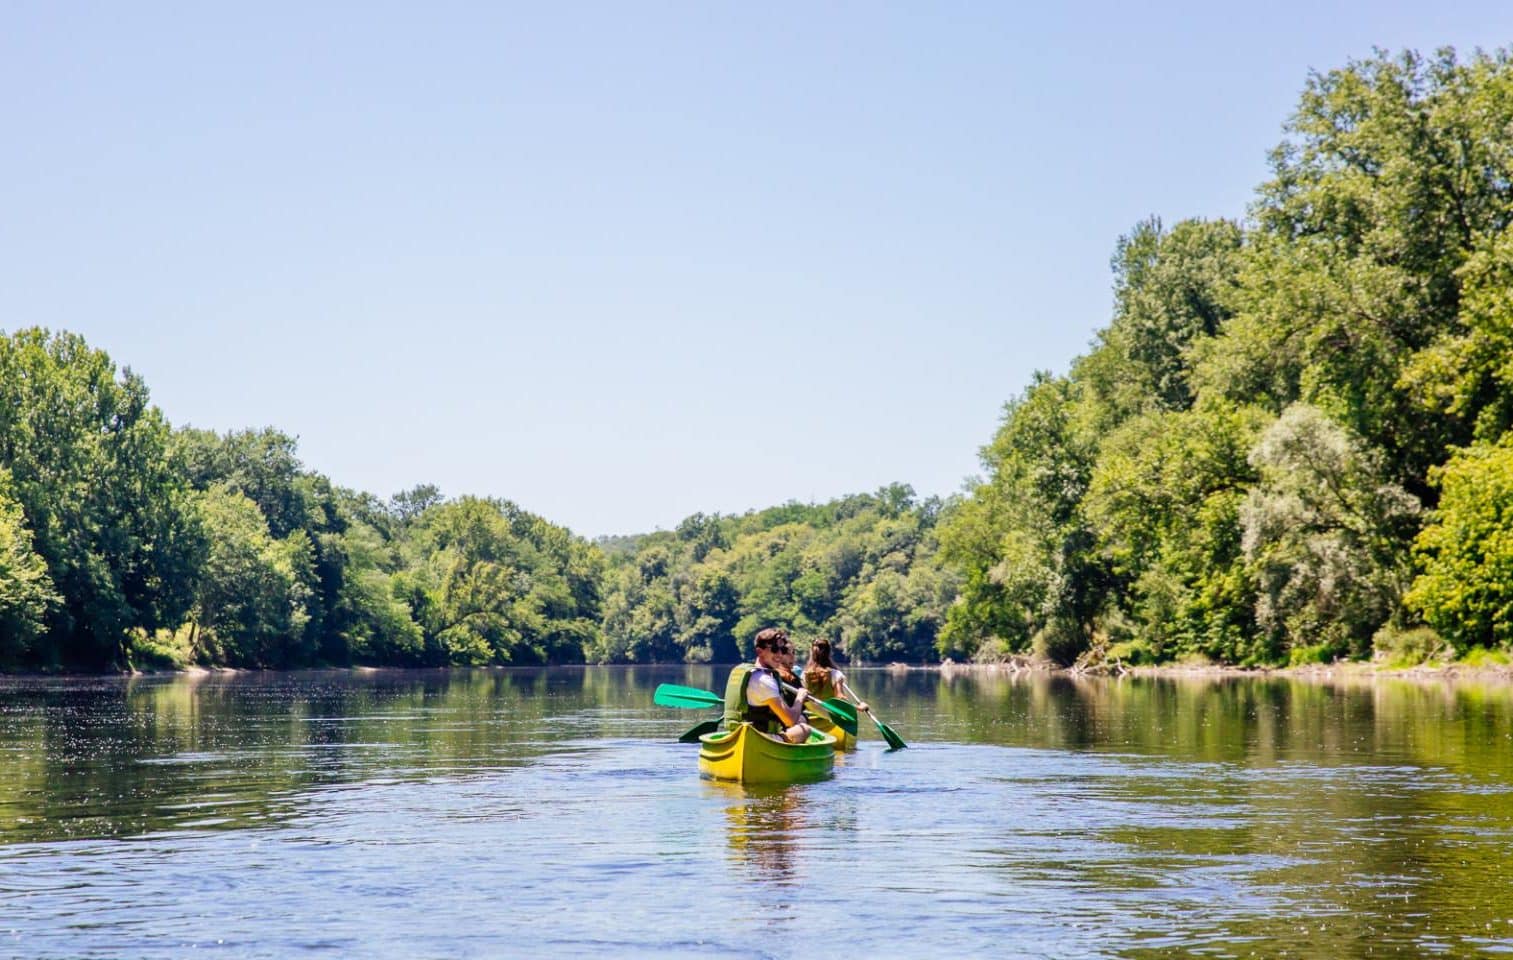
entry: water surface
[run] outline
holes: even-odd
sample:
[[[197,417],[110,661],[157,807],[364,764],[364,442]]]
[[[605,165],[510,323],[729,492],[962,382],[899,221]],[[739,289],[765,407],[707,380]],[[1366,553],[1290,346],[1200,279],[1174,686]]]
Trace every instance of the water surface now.
[[[694,748],[674,741],[707,713],[656,708],[651,694],[659,681],[722,689],[725,671],[704,666],[431,672],[327,672],[82,680],[0,679],[0,955],[59,957],[175,957],[210,949],[236,956],[355,955],[382,957],[753,956],[1332,957],[1513,954],[1513,689],[1499,685],[1198,678],[1097,680],[968,673],[853,671],[853,684],[911,744],[892,754],[874,733],[821,784],[750,790],[698,780]]]

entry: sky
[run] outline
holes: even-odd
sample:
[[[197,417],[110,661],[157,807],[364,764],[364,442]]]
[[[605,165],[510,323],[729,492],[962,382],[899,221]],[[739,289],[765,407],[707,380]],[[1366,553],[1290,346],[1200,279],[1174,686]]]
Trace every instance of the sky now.
[[[1111,252],[1141,218],[1243,217],[1308,76],[1382,49],[1495,48],[1513,43],[1513,3],[1287,2],[1260,4],[738,3],[210,4],[0,2],[0,331],[35,326],[74,331],[144,377],[169,422],[222,431],[270,425],[297,437],[303,462],[339,484],[384,496],[427,482],[450,495],[500,496],[588,537],[668,529],[693,512],[732,513],[910,483],[921,496],[953,494],[981,470],[977,454],[1037,369],[1063,373],[1111,317]]]

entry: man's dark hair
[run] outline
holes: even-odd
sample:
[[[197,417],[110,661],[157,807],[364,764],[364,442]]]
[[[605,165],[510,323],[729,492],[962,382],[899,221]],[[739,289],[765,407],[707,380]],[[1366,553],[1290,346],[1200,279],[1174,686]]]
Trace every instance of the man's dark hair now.
[[[770,649],[777,645],[787,642],[789,635],[785,629],[770,627],[757,632],[755,639],[755,648],[760,649]]]

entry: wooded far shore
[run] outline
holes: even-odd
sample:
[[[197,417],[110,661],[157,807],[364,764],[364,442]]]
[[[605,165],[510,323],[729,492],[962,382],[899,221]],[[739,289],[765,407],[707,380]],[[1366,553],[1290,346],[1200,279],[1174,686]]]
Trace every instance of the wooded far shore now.
[[[855,662],[1004,662],[1029,657],[1083,672],[1197,662],[1243,667],[1330,665],[1343,659],[1399,667],[1446,662],[1499,673],[1513,644],[1513,63],[1507,50],[1461,58],[1449,51],[1374,55],[1309,77],[1245,219],[1142,220],[1113,244],[1113,316],[1064,374],[1042,373],[1004,408],[1001,425],[980,452],[984,474],[957,495],[921,498],[905,483],[817,504],[791,503],[738,515],[694,514],[669,531],[588,540],[503,498],[447,495],[429,484],[381,498],[305,468],[292,435],[270,427],[220,433],[170,424],[140,378],[76,334],[29,328],[0,333],[0,671],[99,672],[192,667],[432,666],[734,661],[746,657],[758,628],[783,624],[800,642],[823,636]]]

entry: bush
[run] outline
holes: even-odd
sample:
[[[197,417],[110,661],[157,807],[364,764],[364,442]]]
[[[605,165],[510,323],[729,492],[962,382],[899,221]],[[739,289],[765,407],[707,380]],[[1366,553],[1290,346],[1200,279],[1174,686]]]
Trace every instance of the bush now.
[[[1055,618],[1033,636],[1031,643],[1031,652],[1037,658],[1051,661],[1060,666],[1070,666],[1089,645],[1087,636],[1078,625],[1065,618]]]
[[[1472,648],[1462,657],[1460,662],[1466,666],[1477,667],[1506,666],[1513,662],[1508,652],[1503,649],[1489,649],[1485,647],[1478,646]]]
[[[1110,645],[1107,650],[1106,659],[1133,666],[1153,664],[1159,660],[1158,652],[1152,643],[1144,639],[1132,639]]]
[[[129,632],[126,646],[127,664],[130,669],[165,670],[177,670],[186,667],[193,659],[193,627],[187,624],[175,630],[159,629],[150,634],[146,631],[138,628]]]
[[[1425,626],[1403,629],[1387,626],[1378,631],[1373,638],[1374,659],[1392,668],[1404,668],[1448,659],[1454,655],[1446,641],[1433,629]]]
[[[975,663],[1001,663],[1009,661],[1013,657],[1014,652],[1006,640],[996,637],[989,637],[981,642],[971,654],[971,661]]]
[[[1312,645],[1296,646],[1291,649],[1289,656],[1289,666],[1295,667],[1330,663],[1335,659],[1338,652],[1338,646],[1331,642],[1324,642]]]

